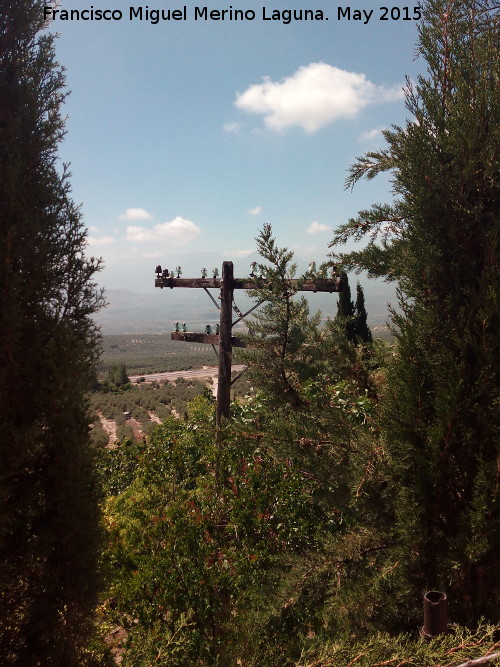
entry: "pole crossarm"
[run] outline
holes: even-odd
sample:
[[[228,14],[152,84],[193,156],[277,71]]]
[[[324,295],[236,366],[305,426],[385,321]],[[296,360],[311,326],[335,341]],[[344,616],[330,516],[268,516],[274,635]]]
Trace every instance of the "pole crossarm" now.
[[[208,334],[196,332],[181,332],[171,331],[171,340],[177,341],[203,343],[214,345],[219,345],[220,341],[220,336],[216,334]],[[236,337],[231,336],[231,343],[233,347],[247,348],[247,343]]]
[[[155,280],[155,287],[164,288],[191,288],[220,289],[222,286],[222,280],[218,278],[208,279],[199,278],[191,279],[178,278],[166,277],[168,278],[157,277]],[[298,285],[297,291],[318,292],[326,292],[331,293],[340,291],[340,279],[327,279],[319,278],[314,280],[308,279],[303,281],[295,279],[286,280],[283,285],[292,287]],[[249,290],[264,289],[269,287],[270,283],[266,279],[254,278],[234,278],[232,284],[227,287],[232,290],[237,289]]]

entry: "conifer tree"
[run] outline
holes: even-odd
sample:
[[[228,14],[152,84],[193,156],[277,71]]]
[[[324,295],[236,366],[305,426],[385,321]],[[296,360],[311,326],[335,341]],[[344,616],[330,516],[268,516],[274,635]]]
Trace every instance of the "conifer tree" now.
[[[253,349],[239,354],[250,362],[249,374],[259,388],[263,389],[273,400],[297,407],[302,404],[301,385],[306,379],[314,376],[314,360],[315,350],[311,343],[317,337],[320,314],[311,315],[306,298],[296,296],[296,288],[289,280],[295,277],[296,265],[292,262],[293,251],[277,247],[270,225],[266,224],[257,239],[257,249],[267,264],[259,264],[257,271],[264,278],[256,280],[256,289],[252,291],[252,297],[265,303],[248,323],[249,338]]]
[[[355,306],[352,299],[348,276],[346,272],[342,272],[340,282],[340,290],[337,307],[337,313],[336,318],[344,323],[345,331],[347,339],[354,342],[355,338],[355,323],[354,319],[355,311]]]
[[[85,664],[79,652],[88,628],[87,617],[95,601],[99,515],[92,482],[85,393],[91,381],[98,333],[91,317],[103,300],[92,279],[100,263],[85,256],[86,234],[78,207],[71,200],[67,169],[57,164],[57,147],[64,134],[64,122],[59,110],[65,95],[63,69],[55,62],[53,36],[43,32],[43,3],[39,0],[3,0],[0,13],[0,416],[1,445],[0,486],[0,598],[3,606],[0,621],[0,660],[1,664],[72,666]]]
[[[371,332],[367,324],[367,314],[365,306],[364,292],[359,282],[357,283],[356,294],[356,304],[352,299],[348,276],[346,272],[342,272],[341,277],[341,289],[338,300],[336,320],[344,326],[346,336],[349,341],[356,344],[362,343],[366,344],[372,342],[372,337]]]
[[[453,620],[471,620],[483,614],[498,619],[500,594],[500,521],[498,488],[499,404],[499,293],[500,170],[499,165],[500,129],[499,69],[500,37],[498,7],[492,0],[424,1],[417,49],[427,64],[427,74],[406,87],[406,105],[412,117],[404,125],[384,132],[388,148],[367,154],[353,164],[347,184],[391,170],[395,202],[363,211],[336,232],[334,244],[370,235],[367,248],[340,256],[343,265],[399,281],[401,314],[393,317],[399,352],[390,373],[386,392],[384,431],[390,473],[391,507],[395,518],[394,577],[398,576],[401,611],[417,601],[425,588],[444,589],[453,601]]]
[[[372,342],[372,334],[367,323],[367,314],[365,304],[364,292],[359,282],[358,281],[356,288],[356,302],[355,309],[356,317],[354,323],[354,335],[356,343],[369,344]]]

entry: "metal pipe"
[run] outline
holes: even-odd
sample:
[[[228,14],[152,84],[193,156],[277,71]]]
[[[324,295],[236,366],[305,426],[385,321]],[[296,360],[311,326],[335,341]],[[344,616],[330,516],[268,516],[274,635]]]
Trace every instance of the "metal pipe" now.
[[[447,631],[448,625],[447,596],[445,593],[436,591],[428,591],[424,596],[423,600],[424,622],[422,632],[425,639],[429,640],[438,635]]]

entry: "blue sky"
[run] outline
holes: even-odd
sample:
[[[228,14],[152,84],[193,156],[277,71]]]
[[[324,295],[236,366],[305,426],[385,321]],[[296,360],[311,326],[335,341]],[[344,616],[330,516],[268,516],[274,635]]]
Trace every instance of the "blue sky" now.
[[[121,9],[124,18],[116,21],[54,20],[51,29],[60,33],[56,45],[58,61],[67,69],[67,83],[71,93],[64,106],[68,133],[60,149],[61,160],[71,163],[73,198],[80,204],[89,233],[89,253],[103,257],[106,267],[98,279],[106,288],[148,289],[154,266],[164,258],[206,251],[219,253],[221,260],[241,258],[255,249],[254,238],[265,221],[271,224],[280,244],[292,247],[306,260],[323,260],[334,228],[372,203],[390,200],[388,180],[383,177],[346,192],[343,186],[348,166],[356,156],[383,144],[379,129],[404,122],[407,115],[401,91],[406,75],[415,78],[424,65],[415,59],[416,20],[381,20],[379,4],[365,1],[349,7],[374,12],[368,22],[338,19],[338,2],[318,0],[312,4],[283,0],[268,4],[251,0],[211,2],[208,9],[242,9],[255,11],[254,21],[194,21],[194,9],[203,3],[186,4],[187,21],[129,21],[129,6],[171,10],[185,5],[159,0],[142,5],[125,0],[63,0],[59,9]],[[262,7],[270,17],[274,9],[321,10],[328,21],[262,21]],[[393,4],[404,16],[403,6],[414,12],[412,4]]]

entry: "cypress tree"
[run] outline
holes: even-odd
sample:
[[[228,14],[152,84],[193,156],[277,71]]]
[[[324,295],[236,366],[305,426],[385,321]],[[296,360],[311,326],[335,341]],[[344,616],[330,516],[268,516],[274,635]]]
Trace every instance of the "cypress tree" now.
[[[347,339],[353,343],[357,344],[362,343],[367,344],[372,342],[372,335],[367,323],[367,314],[365,306],[364,293],[361,285],[357,282],[356,293],[356,304],[352,299],[348,276],[346,272],[342,272],[341,277],[341,289],[338,300],[336,320],[343,325]]]
[[[0,502],[0,596],[2,608],[0,623],[0,655],[2,664],[71,666],[85,663],[79,652],[89,627],[89,613],[95,602],[99,514],[92,482],[92,468],[88,437],[88,410],[85,398],[97,353],[97,330],[90,316],[102,305],[102,296],[92,280],[100,262],[85,256],[86,236],[79,209],[71,200],[67,168],[57,164],[57,147],[64,134],[64,122],[59,110],[65,95],[63,69],[55,62],[53,36],[43,32],[43,3],[39,0],[3,0],[0,15],[0,416],[1,445]]]
[[[342,272],[340,280],[340,289],[337,307],[337,312],[336,319],[343,322],[347,339],[353,342],[355,341],[355,306],[352,299],[348,276],[346,272]]]
[[[336,232],[334,244],[371,235],[366,249],[339,256],[344,265],[399,281],[401,314],[393,316],[399,351],[389,375],[385,398],[384,436],[389,467],[390,508],[395,517],[394,577],[398,576],[401,612],[417,601],[426,588],[444,589],[453,601],[453,620],[474,620],[483,614],[498,619],[500,594],[500,534],[498,485],[499,423],[499,290],[500,173],[499,162],[500,131],[499,70],[500,37],[498,7],[490,0],[464,0],[460,2],[424,1],[417,49],[427,64],[427,74],[406,87],[406,105],[412,117],[405,125],[385,132],[388,148],[363,156],[353,165],[346,185],[391,170],[395,202],[363,211]]]
[[[354,323],[354,333],[356,343],[369,344],[372,342],[372,334],[367,323],[367,314],[365,304],[364,292],[359,282],[358,281],[356,289],[356,302],[355,309],[356,317]]]

